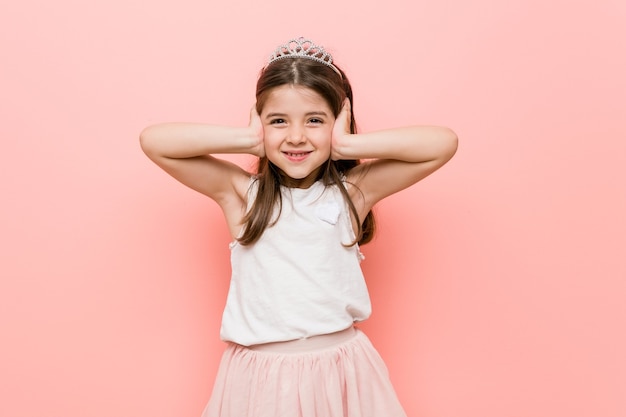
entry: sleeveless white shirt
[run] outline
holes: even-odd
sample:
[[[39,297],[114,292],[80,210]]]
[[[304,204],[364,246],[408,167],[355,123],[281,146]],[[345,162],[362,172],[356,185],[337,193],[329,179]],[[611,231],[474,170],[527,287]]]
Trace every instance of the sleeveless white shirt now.
[[[318,181],[307,189],[281,187],[282,209],[278,222],[266,229],[258,241],[251,245],[243,246],[236,242],[231,243],[231,260],[232,274],[220,334],[222,339],[246,346],[257,344],[293,340],[340,331],[359,321],[365,320],[371,313],[371,303],[360,265],[362,258],[358,245],[348,246],[354,239],[348,207],[336,185],[327,187]],[[253,180],[248,197],[249,206],[256,196],[257,181]]]

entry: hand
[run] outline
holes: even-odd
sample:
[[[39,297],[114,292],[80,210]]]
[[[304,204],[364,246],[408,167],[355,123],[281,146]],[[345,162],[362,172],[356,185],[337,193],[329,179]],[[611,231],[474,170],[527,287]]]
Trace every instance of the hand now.
[[[351,107],[349,99],[347,97],[344,101],[341,111],[337,117],[332,131],[331,148],[331,160],[339,160],[343,159],[340,153],[342,141],[345,136],[350,134],[351,112]]]
[[[253,147],[250,153],[261,158],[265,156],[264,137],[264,131],[261,119],[256,109],[256,106],[253,106],[250,112],[250,117],[249,128],[251,131],[256,142]]]

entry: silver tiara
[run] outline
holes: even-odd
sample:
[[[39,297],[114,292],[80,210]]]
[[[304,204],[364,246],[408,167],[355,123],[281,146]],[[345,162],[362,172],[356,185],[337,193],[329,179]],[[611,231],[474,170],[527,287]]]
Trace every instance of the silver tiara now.
[[[341,75],[340,71],[332,64],[333,60],[331,54],[325,51],[322,45],[316,45],[312,40],[301,37],[297,39],[291,39],[286,44],[280,45],[276,48],[273,54],[269,57],[268,65],[275,61],[287,58],[306,58],[327,65],[340,75]]]

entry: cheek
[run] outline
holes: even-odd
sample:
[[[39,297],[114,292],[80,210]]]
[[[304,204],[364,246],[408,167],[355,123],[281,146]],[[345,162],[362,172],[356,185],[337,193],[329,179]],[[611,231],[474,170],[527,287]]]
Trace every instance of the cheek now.
[[[270,129],[264,129],[264,144],[266,148],[269,147],[275,146],[281,142],[282,140],[282,135],[275,129],[268,128]]]
[[[328,148],[332,147],[331,146],[332,140],[332,128],[328,129],[319,130],[321,131],[316,135],[316,139],[319,147]]]

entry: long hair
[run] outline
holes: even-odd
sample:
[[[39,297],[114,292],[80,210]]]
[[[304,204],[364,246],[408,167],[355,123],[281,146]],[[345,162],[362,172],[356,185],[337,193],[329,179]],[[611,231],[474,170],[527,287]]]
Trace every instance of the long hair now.
[[[291,58],[274,61],[263,69],[257,82],[256,95],[256,110],[260,115],[272,89],[285,85],[296,85],[308,88],[318,93],[327,102],[335,117],[339,115],[345,99],[348,98],[353,109],[353,95],[351,86],[344,72],[336,66],[338,73],[329,66],[306,58]],[[256,197],[244,219],[244,227],[242,235],[238,238],[239,244],[246,245],[254,243],[259,239],[266,228],[272,225],[272,218],[278,219],[282,208],[281,185],[285,185],[285,174],[265,156],[258,160],[257,174],[258,188]],[[329,158],[320,169],[317,180],[321,181],[326,186],[337,185],[351,212],[358,225],[356,238],[350,245],[367,243],[372,240],[376,228],[373,213],[369,212],[365,219],[361,220],[343,182],[344,178],[350,170],[359,164],[360,160],[341,160],[335,161]],[[356,133],[357,129],[353,111],[351,112],[350,133]],[[278,210],[278,216],[273,212],[276,206]]]

